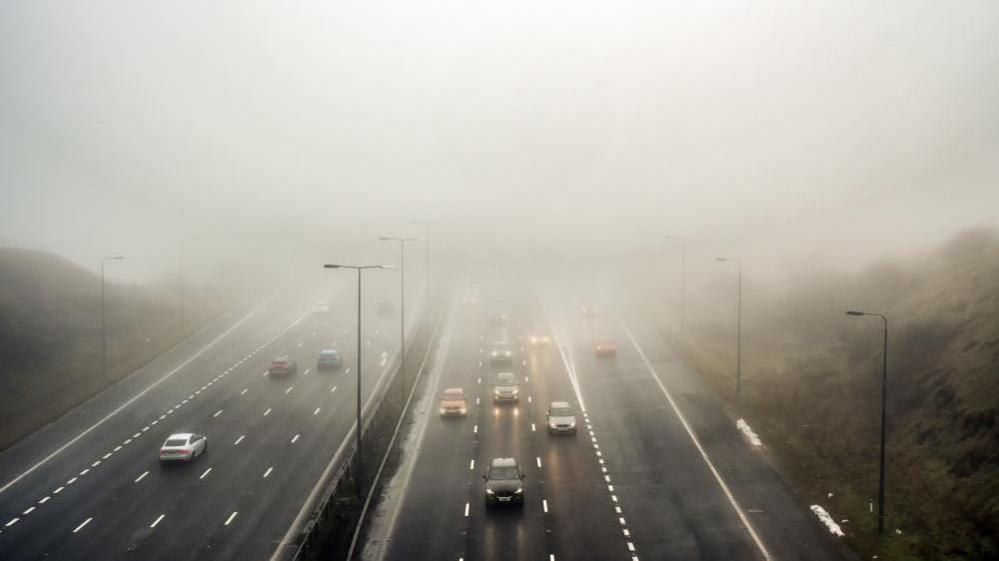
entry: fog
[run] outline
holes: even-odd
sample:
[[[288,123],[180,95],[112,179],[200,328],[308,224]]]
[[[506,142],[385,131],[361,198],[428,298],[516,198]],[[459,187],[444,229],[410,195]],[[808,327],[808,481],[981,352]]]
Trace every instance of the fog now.
[[[274,263],[295,252],[390,259],[374,236],[422,233],[413,220],[433,220],[436,250],[450,253],[562,255],[599,259],[601,254],[666,252],[663,235],[683,236],[695,252],[732,254],[783,266],[806,258],[849,268],[887,254],[914,251],[967,227],[999,225],[999,4],[991,0],[948,3],[934,1],[710,2],[309,2],[221,1],[198,3],[21,0],[0,5],[0,244],[44,249],[94,268],[103,254],[128,254],[128,274],[140,279],[172,271],[183,239],[200,258],[236,253]]]

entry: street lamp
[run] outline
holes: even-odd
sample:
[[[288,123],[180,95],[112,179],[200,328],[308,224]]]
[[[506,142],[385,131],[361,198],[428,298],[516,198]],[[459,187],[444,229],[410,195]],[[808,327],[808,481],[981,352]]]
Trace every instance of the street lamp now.
[[[429,309],[431,294],[431,285],[430,281],[431,277],[431,254],[430,250],[431,242],[430,227],[432,222],[426,220],[422,221],[414,220],[410,223],[417,224],[422,224],[425,229],[425,276],[426,305]]]
[[[882,383],[881,408],[880,450],[879,473],[878,506],[878,532],[884,534],[885,478],[885,459],[886,437],[886,407],[887,373],[888,327],[887,316],[877,313],[853,310],[848,310],[846,314],[852,316],[875,316],[882,319],[884,328],[883,341],[883,360]]]
[[[106,328],[106,317],[105,306],[106,302],[105,293],[105,265],[107,261],[116,261],[123,260],[124,256],[105,256],[101,262],[101,273],[100,277],[101,291],[101,344],[102,366],[102,375],[106,376],[107,370]]]
[[[680,305],[680,329],[681,341],[684,337],[685,329],[685,252],[685,244],[683,238],[675,236],[667,235],[665,239],[677,241],[680,245],[681,262],[680,275],[680,290],[681,294]]]
[[[742,326],[742,264],[740,260],[722,257],[716,257],[716,261],[721,262],[733,262],[737,264],[738,272],[738,303],[737,336],[737,358],[736,381],[736,395],[740,394],[741,390],[741,348]]]
[[[399,237],[379,236],[378,241],[387,241],[398,242],[400,247],[400,351],[400,386],[403,398],[405,398],[405,356],[406,352],[405,339],[405,246],[406,242],[421,242],[425,240],[411,237]]]
[[[339,264],[325,264],[323,268],[334,269],[353,269],[357,271],[358,291],[357,320],[357,345],[356,368],[356,383],[357,387],[356,396],[356,444],[358,483],[358,493],[364,480],[363,475],[362,450],[362,395],[361,378],[362,350],[362,303],[361,292],[362,288],[361,277],[362,270],[373,269],[384,269],[382,265],[372,265],[358,266]]]

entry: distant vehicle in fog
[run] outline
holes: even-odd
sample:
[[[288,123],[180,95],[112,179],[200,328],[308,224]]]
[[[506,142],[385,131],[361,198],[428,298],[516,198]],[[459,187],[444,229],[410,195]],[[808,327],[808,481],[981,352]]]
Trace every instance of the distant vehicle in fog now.
[[[207,449],[207,437],[199,434],[189,433],[177,433],[169,436],[161,447],[159,454],[159,460],[162,462],[170,462],[175,461],[190,462],[204,453]]]
[[[467,402],[462,388],[454,387],[445,389],[440,401],[440,412],[441,416],[465,416],[467,413]]]
[[[617,343],[606,338],[595,343],[594,348],[595,354],[600,357],[608,357],[616,355],[617,349]]]
[[[576,434],[576,418],[574,410],[568,402],[562,401],[554,401],[549,404],[546,416],[549,433],[565,433]]]
[[[297,362],[286,356],[282,357],[279,357],[273,360],[268,370],[268,373],[271,378],[292,376],[297,373]]]
[[[544,347],[549,345],[551,340],[550,336],[546,334],[531,334],[528,339],[529,345],[532,347]]]
[[[343,363],[341,354],[336,349],[327,349],[320,351],[317,362],[317,370],[323,370],[336,369],[341,368]]]
[[[597,315],[597,307],[590,305],[584,305],[580,307],[580,315],[587,319],[594,319]]]
[[[519,383],[514,374],[510,372],[501,372],[496,375],[493,386],[494,392],[494,402],[519,402]]]
[[[315,303],[313,307],[313,312],[317,314],[325,314],[330,311],[330,307],[328,303],[324,301],[320,301]]]
[[[513,355],[512,350],[508,348],[505,344],[499,343],[495,343],[490,353],[490,363],[497,365],[511,364]]]

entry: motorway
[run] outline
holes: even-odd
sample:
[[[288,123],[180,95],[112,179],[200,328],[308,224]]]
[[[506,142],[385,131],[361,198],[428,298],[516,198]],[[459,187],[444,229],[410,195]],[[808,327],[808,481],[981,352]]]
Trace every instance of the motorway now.
[[[0,559],[11,561],[31,559],[266,559],[274,551],[354,421],[356,305],[354,283],[332,275],[317,283],[292,282],[263,301],[233,312],[86,403],[0,454]],[[380,317],[373,311],[365,313],[365,394],[369,394],[379,376],[391,369],[398,346],[398,317]],[[208,451],[189,465],[160,466],[157,451],[169,433],[190,431],[208,435]],[[299,360],[298,374],[278,381],[265,375],[272,357],[286,354]],[[344,369],[317,373],[314,363],[320,349],[337,347],[344,355]],[[315,312],[312,305],[319,299],[330,299],[332,307],[328,313]],[[394,291],[365,289],[372,301]]]
[[[459,560],[655,559],[838,560],[847,558],[840,546],[793,495],[767,460],[744,440],[733,423],[633,302],[611,300],[595,285],[585,292],[566,290],[580,285],[579,277],[533,279],[473,276],[462,290],[475,298],[457,307],[446,322],[424,401],[418,404],[400,470],[387,489],[363,551],[364,561]],[[490,508],[485,505],[483,475],[492,457],[514,456],[525,472],[523,508]],[[569,401],[577,409],[577,435],[551,435],[546,432],[545,414],[549,401]],[[463,387],[471,402],[467,418],[439,418],[435,399],[448,387]],[[497,371],[513,371],[521,382],[519,404],[493,405],[490,381]],[[491,365],[488,352],[494,342],[508,342],[515,351],[512,366]],[[592,345],[601,338],[617,341],[617,356],[596,357]],[[551,344],[531,347],[527,341],[533,334],[552,334]],[[581,305],[597,306],[596,316],[583,317]]]

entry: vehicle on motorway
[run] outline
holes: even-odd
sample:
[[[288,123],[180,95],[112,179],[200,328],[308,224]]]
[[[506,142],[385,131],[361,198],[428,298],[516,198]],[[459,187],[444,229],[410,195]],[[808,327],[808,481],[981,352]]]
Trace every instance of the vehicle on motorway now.
[[[549,433],[561,433],[576,434],[576,419],[575,412],[570,404],[564,401],[554,401],[549,404],[546,416]]]
[[[336,349],[325,349],[320,351],[317,362],[317,369],[320,370],[337,369],[342,367],[343,362],[342,355]]]
[[[274,358],[268,370],[268,375],[273,378],[278,377],[285,377],[293,375],[297,373],[297,362],[286,356]]]
[[[594,352],[599,357],[607,357],[616,355],[617,349],[617,343],[609,339],[605,339],[596,342],[594,346]]]
[[[440,414],[445,417],[450,416],[465,416],[467,413],[467,403],[463,389],[458,387],[454,387],[445,389],[440,400]]]
[[[545,347],[549,345],[551,341],[550,335],[546,334],[533,334],[528,337],[529,346],[537,348],[538,347]]]
[[[580,312],[581,316],[587,319],[591,319],[597,317],[597,307],[590,305],[584,305],[580,307]]]
[[[485,483],[485,500],[487,506],[495,506],[503,504],[510,504],[522,506],[524,497],[523,486],[524,475],[515,458],[494,458],[483,476]]]
[[[512,372],[501,372],[496,375],[493,386],[494,402],[519,402],[519,383],[515,376]]]
[[[495,365],[500,365],[509,364],[512,362],[513,354],[512,350],[502,343],[495,343],[490,353],[490,362]]]
[[[330,307],[328,303],[324,301],[320,301],[313,305],[313,312],[317,314],[325,314],[330,311]]]
[[[191,433],[176,433],[169,436],[161,447],[159,454],[159,461],[166,462],[178,461],[189,462],[202,455],[207,449],[207,438],[203,435]]]

